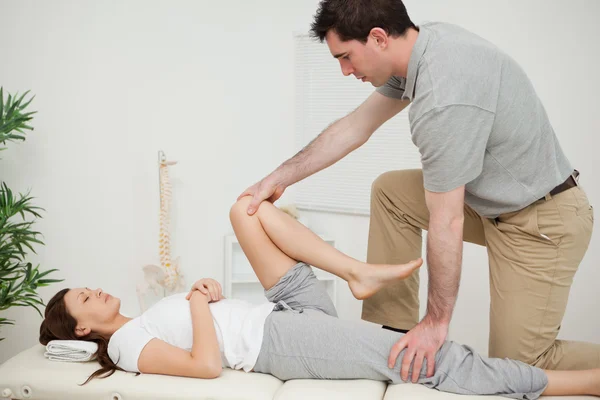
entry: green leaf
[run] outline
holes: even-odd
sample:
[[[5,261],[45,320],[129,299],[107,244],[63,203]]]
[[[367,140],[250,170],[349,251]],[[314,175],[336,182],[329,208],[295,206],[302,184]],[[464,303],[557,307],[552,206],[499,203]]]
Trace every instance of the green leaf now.
[[[57,269],[52,269],[48,270],[39,274],[39,278],[42,278],[47,275],[53,272],[57,272],[59,270]]]
[[[24,98],[29,92],[30,91],[27,91],[21,95],[16,102],[17,106],[18,107],[20,108],[21,103]]]
[[[33,115],[37,113],[37,111],[32,111],[30,112],[29,112],[22,114],[21,115],[22,118],[27,118],[25,119],[29,120],[33,118],[29,118]],[[27,104],[29,104],[28,102]]]
[[[12,96],[9,92],[7,102],[5,108],[9,108],[11,106],[12,100]],[[5,112],[8,114],[8,111]]]
[[[31,263],[28,263],[25,277],[25,281],[29,281],[31,275],[32,267]]]
[[[34,99],[35,97],[35,95],[31,97],[25,104],[21,106],[21,109],[25,109]],[[30,112],[33,113],[37,113],[37,111],[33,111],[35,112]]]
[[[38,286],[43,287],[47,286],[51,283],[57,283],[62,282],[65,280],[63,279],[58,279],[60,280],[54,279],[44,279],[39,281],[38,282]]]
[[[37,311],[37,312],[41,318],[44,318],[44,316],[38,307],[34,305],[31,306]]]
[[[23,244],[28,248],[35,254],[37,254],[33,248],[29,243],[30,241],[34,241],[34,239],[29,239],[31,240],[23,241]]]
[[[8,115],[11,117],[13,117],[17,104],[14,100],[11,104],[11,96],[9,93],[9,98],[8,109],[6,113]]]
[[[38,304],[43,306],[45,304],[42,301],[37,298],[28,298],[24,301],[28,304],[32,306],[35,304]]]

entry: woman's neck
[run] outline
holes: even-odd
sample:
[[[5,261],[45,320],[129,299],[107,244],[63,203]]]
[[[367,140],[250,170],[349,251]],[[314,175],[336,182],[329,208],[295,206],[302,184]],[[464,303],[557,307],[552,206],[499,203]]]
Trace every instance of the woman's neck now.
[[[106,339],[110,339],[111,336],[124,325],[133,319],[125,316],[121,314],[118,314],[113,321],[106,325],[102,331],[98,333],[105,337]]]

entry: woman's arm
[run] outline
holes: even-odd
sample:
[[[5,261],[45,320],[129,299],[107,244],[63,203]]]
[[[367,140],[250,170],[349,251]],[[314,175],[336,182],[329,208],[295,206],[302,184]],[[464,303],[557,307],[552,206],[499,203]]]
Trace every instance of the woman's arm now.
[[[148,373],[192,377],[209,379],[218,377],[222,370],[221,357],[211,312],[209,308],[209,300],[207,296],[196,290],[191,294],[190,303],[193,331],[193,343],[191,352],[182,349],[171,345],[159,339],[153,339],[145,346],[138,360],[138,367],[141,372]]]
[[[212,316],[209,307],[209,297],[197,290],[191,294],[190,302],[193,330],[193,342],[191,354],[192,358],[202,365],[206,365],[212,371],[218,371],[217,376],[220,374],[222,368],[220,351]]]

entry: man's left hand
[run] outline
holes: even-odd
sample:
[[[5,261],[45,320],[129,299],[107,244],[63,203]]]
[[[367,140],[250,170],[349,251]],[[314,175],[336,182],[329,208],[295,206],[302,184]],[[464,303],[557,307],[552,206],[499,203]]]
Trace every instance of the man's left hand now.
[[[411,364],[414,358],[414,363],[412,373],[412,382],[416,384],[423,364],[423,360],[427,359],[427,377],[433,376],[435,367],[435,356],[437,352],[442,346],[446,338],[448,331],[448,324],[436,321],[426,315],[425,318],[412,329],[397,342],[393,346],[388,359],[388,364],[389,368],[393,368],[399,355],[403,349],[406,349],[403,359],[400,373],[402,380],[407,381]]]

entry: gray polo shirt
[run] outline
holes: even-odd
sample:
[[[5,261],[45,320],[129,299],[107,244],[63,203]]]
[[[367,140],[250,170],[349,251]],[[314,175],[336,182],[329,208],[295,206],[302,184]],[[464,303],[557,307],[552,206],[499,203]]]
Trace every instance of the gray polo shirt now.
[[[421,154],[425,189],[434,192],[447,192],[465,184],[465,202],[482,216],[492,218],[504,213],[521,209],[547,194],[550,190],[567,179],[573,170],[561,148],[543,106],[526,74],[512,58],[484,39],[459,27],[444,23],[429,23],[419,26],[420,31],[409,61],[407,77],[393,77],[376,91],[390,97],[411,100],[409,119],[413,143],[417,146]]]

